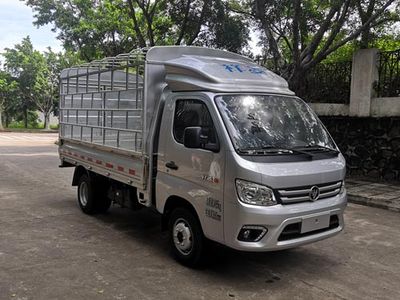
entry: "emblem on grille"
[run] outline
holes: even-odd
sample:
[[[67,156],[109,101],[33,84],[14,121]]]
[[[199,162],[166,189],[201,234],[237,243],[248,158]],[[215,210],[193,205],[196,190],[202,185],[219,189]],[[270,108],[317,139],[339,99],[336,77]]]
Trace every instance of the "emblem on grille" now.
[[[310,190],[309,195],[309,197],[311,201],[315,201],[319,198],[320,192],[319,188],[317,186],[313,186]]]

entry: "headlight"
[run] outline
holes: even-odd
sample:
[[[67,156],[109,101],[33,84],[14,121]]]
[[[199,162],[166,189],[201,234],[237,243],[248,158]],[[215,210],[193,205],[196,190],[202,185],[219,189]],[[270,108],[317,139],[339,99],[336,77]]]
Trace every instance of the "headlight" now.
[[[249,204],[263,206],[269,206],[277,204],[273,191],[269,188],[265,186],[243,180],[237,179],[236,182],[236,187],[239,198],[242,202]]]

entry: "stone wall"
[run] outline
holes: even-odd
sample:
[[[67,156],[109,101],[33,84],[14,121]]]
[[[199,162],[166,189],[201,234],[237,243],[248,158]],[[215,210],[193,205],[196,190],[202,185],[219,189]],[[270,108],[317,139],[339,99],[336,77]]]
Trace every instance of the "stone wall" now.
[[[367,117],[363,118],[357,117],[321,117],[320,118],[327,128],[338,145],[340,149],[346,158],[348,175],[363,176],[369,177],[373,179],[393,180],[400,181],[400,117],[384,118],[377,118]]]

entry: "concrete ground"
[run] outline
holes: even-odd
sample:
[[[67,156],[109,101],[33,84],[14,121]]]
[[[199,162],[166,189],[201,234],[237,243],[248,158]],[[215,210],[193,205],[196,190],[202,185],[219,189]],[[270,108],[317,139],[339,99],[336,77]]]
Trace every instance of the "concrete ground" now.
[[[400,214],[392,211],[350,204],[345,215],[346,228],[339,236],[313,244],[280,252],[251,254],[222,248],[215,250],[212,264],[207,268],[200,270],[188,269],[175,262],[169,255],[166,235],[160,232],[159,217],[149,209],[136,212],[113,207],[107,215],[90,217],[81,213],[76,202],[76,189],[70,186],[73,169],[58,169],[57,147],[53,144],[57,137],[53,134],[43,135],[7,133],[0,134],[0,299],[400,299]]]

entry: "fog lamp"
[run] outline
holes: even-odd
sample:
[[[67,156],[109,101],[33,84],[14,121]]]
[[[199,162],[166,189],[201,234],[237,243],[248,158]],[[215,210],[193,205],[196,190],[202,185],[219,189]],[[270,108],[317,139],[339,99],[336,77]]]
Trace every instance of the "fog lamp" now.
[[[257,242],[263,238],[267,232],[268,231],[265,227],[261,226],[253,225],[244,225],[241,229],[239,233],[238,238],[239,241],[250,242]]]

